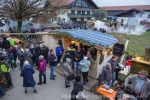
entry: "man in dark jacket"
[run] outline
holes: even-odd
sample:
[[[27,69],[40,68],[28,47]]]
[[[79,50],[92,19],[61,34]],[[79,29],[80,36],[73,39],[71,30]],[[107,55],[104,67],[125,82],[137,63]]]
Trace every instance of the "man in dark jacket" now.
[[[77,76],[80,70],[79,67],[79,64],[83,57],[82,56],[81,49],[79,47],[78,49],[74,56],[74,67],[76,68],[76,72]]]
[[[7,37],[3,37],[2,46],[5,50],[6,51],[8,51],[10,48],[10,42],[5,38]]]
[[[17,51],[15,47],[11,47],[10,52],[14,53],[13,54],[14,60],[15,71],[17,68],[17,63],[16,65],[17,55]]]
[[[48,64],[48,54],[49,50],[47,46],[46,47],[44,43],[42,44],[41,53],[44,57],[44,58],[47,62]]]
[[[23,48],[22,50],[19,46],[17,52],[18,59],[20,60],[20,69],[22,69],[24,61],[24,53]]]
[[[55,80],[54,76],[55,77],[57,76],[55,75],[54,74],[55,68],[57,65],[57,59],[55,55],[53,50],[51,48],[50,50],[50,54],[48,58],[50,65],[51,72],[50,73],[50,78],[51,80]]]
[[[71,64],[72,62],[71,66],[72,64],[72,69],[74,69],[74,56],[76,49],[72,46],[74,45],[70,45],[70,47],[68,49],[69,54],[71,58]]]
[[[79,76],[75,76],[75,80],[73,89],[71,93],[71,100],[77,100],[76,97],[76,95],[79,93],[77,92],[83,91],[84,86],[82,80],[81,82],[81,77]]]
[[[106,67],[104,67],[102,71],[101,80],[103,84],[107,84],[107,85],[111,86],[112,78],[112,73],[111,64],[109,63],[107,63]]]
[[[112,56],[112,58],[107,62],[111,64],[112,72],[112,87],[114,83],[114,82],[116,79],[116,74],[118,74],[116,68],[117,70],[116,66],[117,67],[119,68],[117,69],[122,69],[121,66],[120,66],[116,56]]]

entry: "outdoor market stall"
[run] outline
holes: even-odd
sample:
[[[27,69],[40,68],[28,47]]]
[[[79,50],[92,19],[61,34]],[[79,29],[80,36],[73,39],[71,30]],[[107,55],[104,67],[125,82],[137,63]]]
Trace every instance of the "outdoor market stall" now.
[[[101,33],[99,32],[97,32],[89,30],[58,30],[56,34],[55,34],[52,36],[56,39],[61,39],[63,43],[64,49],[66,51],[67,51],[69,47],[70,41],[75,41],[77,43],[82,43],[82,44],[87,46],[88,47],[88,51],[92,51],[93,53],[92,57],[93,56],[94,57],[90,67],[89,73],[89,77],[90,76],[96,79],[98,78],[99,74],[103,67],[103,63],[100,64],[100,61],[102,53],[108,49],[106,48],[112,48],[114,44],[118,42],[118,39],[110,35]],[[102,62],[106,62],[108,61],[104,59]]]

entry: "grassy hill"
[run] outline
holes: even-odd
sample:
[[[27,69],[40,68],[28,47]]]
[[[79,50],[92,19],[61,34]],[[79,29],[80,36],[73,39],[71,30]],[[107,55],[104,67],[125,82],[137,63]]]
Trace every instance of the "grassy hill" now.
[[[127,50],[127,52],[133,52],[133,50],[136,54],[143,55],[145,54],[145,47],[146,47],[150,46],[150,31],[145,32],[144,34],[140,35],[126,35],[126,38],[129,38],[129,44]],[[113,35],[116,33],[107,33]]]

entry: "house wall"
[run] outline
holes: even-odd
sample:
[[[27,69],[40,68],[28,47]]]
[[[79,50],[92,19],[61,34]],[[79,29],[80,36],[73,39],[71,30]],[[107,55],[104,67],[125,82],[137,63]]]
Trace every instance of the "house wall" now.
[[[120,22],[121,22],[122,18],[124,20],[123,23],[125,25],[126,25],[128,21],[128,17],[117,17],[117,21]]]

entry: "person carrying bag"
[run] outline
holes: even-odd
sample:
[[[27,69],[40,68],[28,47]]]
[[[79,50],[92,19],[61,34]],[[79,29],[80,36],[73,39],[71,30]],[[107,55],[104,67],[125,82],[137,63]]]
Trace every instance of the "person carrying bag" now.
[[[66,88],[70,87],[69,82],[70,81],[74,79],[74,75],[72,74],[72,70],[70,65],[71,63],[71,59],[70,58],[66,58],[66,60],[63,65],[64,71],[65,82]]]

